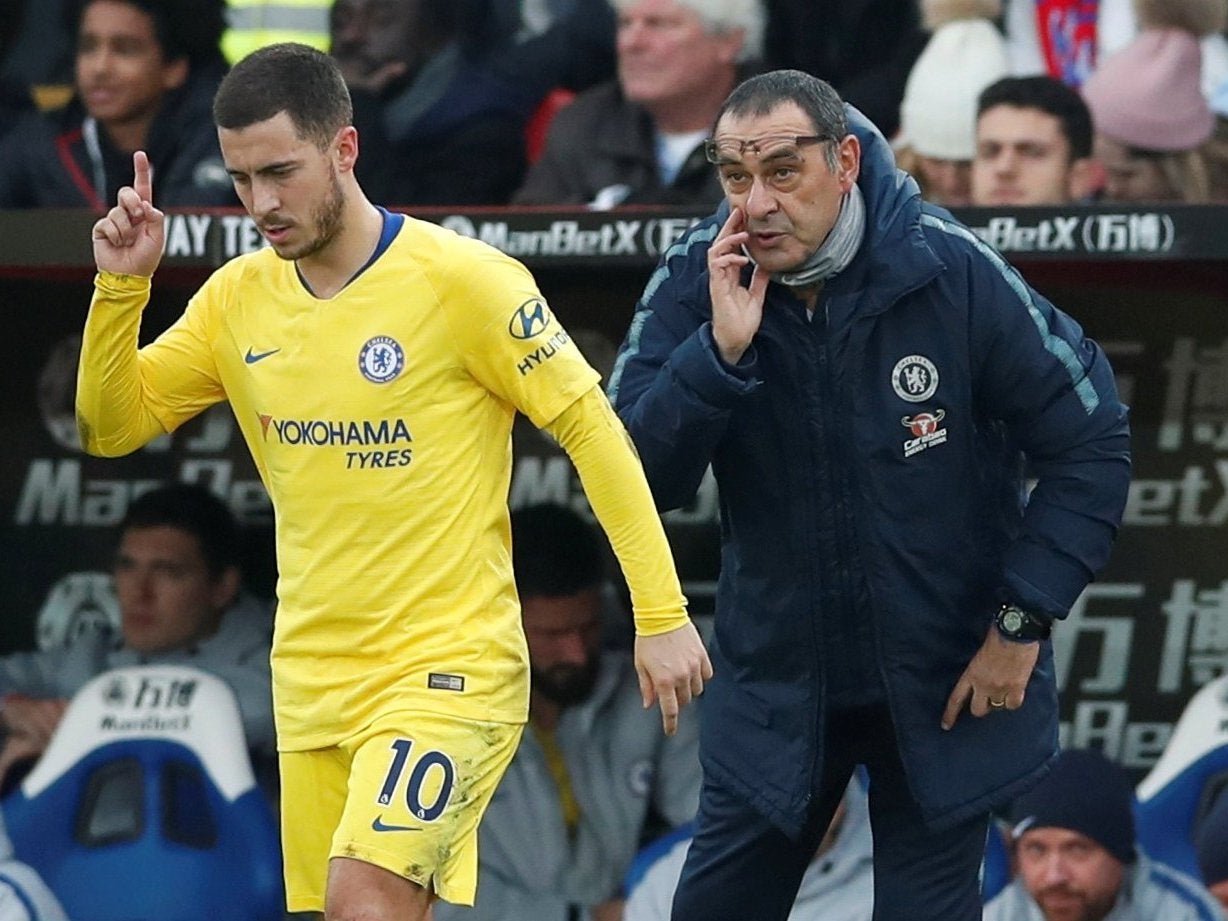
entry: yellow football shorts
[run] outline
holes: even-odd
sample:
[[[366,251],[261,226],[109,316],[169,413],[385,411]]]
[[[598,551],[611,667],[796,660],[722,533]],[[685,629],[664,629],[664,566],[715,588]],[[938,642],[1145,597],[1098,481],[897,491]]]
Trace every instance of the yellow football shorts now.
[[[349,857],[373,864],[430,889],[442,900],[472,906],[477,884],[477,828],[481,818],[517,748],[523,725],[468,720],[418,711],[400,711],[380,718],[363,732],[336,747],[280,753],[282,833],[288,908],[291,912],[323,911],[329,858]]]

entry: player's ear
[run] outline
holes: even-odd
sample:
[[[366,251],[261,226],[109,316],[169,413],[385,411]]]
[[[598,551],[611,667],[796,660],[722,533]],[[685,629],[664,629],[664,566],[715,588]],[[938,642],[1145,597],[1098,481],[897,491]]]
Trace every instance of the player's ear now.
[[[359,148],[357,130],[352,126],[345,126],[338,131],[335,137],[333,146],[336,154],[338,168],[343,171],[352,171],[358,158]]]

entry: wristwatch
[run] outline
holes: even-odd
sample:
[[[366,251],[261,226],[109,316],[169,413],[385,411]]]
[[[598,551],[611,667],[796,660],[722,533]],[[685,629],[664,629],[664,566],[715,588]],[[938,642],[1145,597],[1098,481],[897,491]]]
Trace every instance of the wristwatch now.
[[[1002,605],[995,618],[995,624],[998,631],[1005,639],[1017,642],[1030,642],[1048,639],[1051,633],[1052,619],[1029,612],[1008,601]]]

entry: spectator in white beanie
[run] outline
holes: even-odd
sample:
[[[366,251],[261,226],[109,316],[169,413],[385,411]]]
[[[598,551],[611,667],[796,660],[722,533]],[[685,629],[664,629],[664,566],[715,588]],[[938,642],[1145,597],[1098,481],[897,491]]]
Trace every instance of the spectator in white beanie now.
[[[901,107],[901,129],[896,141],[898,164],[916,177],[926,199],[951,208],[970,204],[970,170],[975,148],[976,104],[980,91],[1009,72],[1004,38],[993,21],[1001,12],[1001,0],[921,0],[925,23],[932,35],[909,75]]]

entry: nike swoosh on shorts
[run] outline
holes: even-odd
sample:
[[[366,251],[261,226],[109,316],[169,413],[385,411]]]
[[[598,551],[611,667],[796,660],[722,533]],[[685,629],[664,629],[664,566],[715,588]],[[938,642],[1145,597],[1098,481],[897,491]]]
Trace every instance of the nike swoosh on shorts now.
[[[377,816],[372,823],[372,830],[379,832],[410,831],[418,831],[422,829],[408,826],[385,824],[382,820],[382,816]]]

